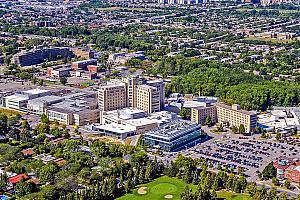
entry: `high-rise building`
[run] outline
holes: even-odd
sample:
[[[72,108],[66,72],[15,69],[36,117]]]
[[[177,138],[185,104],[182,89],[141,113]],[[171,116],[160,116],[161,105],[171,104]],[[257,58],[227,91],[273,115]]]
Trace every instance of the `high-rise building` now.
[[[100,111],[108,111],[120,109],[127,107],[127,92],[126,85],[123,83],[115,83],[111,82],[113,83],[107,83],[109,84],[100,87],[98,91],[98,104]]]
[[[137,108],[143,110],[148,113],[157,112],[161,110],[160,107],[160,93],[157,88],[152,86],[146,85],[138,85],[137,88],[137,97],[136,95]]]
[[[139,78],[134,76],[130,77],[127,77],[122,79],[122,81],[126,84],[127,90],[128,106],[129,107],[137,108],[136,107],[136,87],[139,83]]]
[[[148,85],[156,88],[159,93],[160,99],[160,110],[163,110],[164,109],[165,95],[165,85],[163,81],[164,80],[150,80],[145,83]]]
[[[216,103],[215,105],[217,110],[217,116],[218,122],[228,126],[231,127],[235,126],[235,127],[239,128],[240,125],[244,125],[245,129],[245,132],[248,133],[257,126],[257,114],[254,112],[244,110],[240,109],[240,105],[234,104],[231,106],[224,104],[220,103]]]

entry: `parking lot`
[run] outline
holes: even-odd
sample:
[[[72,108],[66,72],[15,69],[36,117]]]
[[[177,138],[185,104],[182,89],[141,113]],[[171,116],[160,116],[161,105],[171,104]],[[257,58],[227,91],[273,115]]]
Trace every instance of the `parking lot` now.
[[[244,172],[247,177],[248,181],[252,181],[254,182],[259,181],[257,171],[261,172],[268,164],[277,158],[281,156],[285,156],[293,158],[298,158],[300,150],[299,146],[293,146],[288,144],[282,143],[272,140],[262,140],[258,138],[259,136],[257,135],[249,137],[242,137],[237,135],[227,134],[219,135],[210,133],[211,139],[192,148],[181,151],[180,153],[186,156],[194,158],[206,158],[211,169],[215,170],[219,169],[220,166],[229,168],[229,170],[237,172],[238,168],[240,167],[244,168]],[[169,155],[165,157],[168,160],[175,159],[176,155],[175,153],[174,156]]]

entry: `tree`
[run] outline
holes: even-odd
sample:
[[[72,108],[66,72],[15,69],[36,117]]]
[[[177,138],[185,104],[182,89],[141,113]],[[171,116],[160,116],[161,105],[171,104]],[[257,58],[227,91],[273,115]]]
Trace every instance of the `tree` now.
[[[288,193],[284,192],[280,194],[278,200],[288,200],[287,194]]]
[[[60,77],[60,82],[62,85],[66,85],[67,81],[68,83],[67,77]]]
[[[219,123],[217,127],[217,132],[223,132],[224,131],[223,124],[221,123]]]
[[[245,132],[245,128],[243,124],[240,124],[239,128],[239,132],[238,130],[239,134],[244,134]]]
[[[0,135],[6,135],[8,131],[8,118],[5,114],[1,113],[0,114]]]
[[[281,134],[279,133],[277,133],[275,137],[277,141],[278,139],[278,142],[281,138]]]
[[[185,108],[181,108],[180,112],[179,113],[179,114],[182,118],[186,120],[190,120],[191,118],[191,109]]]
[[[279,184],[279,180],[275,177],[272,178],[272,183],[276,186],[280,185]]]
[[[289,180],[285,180],[284,185],[287,189],[289,189],[291,185],[290,181]]]
[[[43,87],[44,81],[43,79],[39,79],[38,82],[38,83],[41,87],[42,85]]]
[[[40,116],[40,119],[41,123],[48,124],[49,123],[49,119],[48,119],[47,115],[43,114]]]
[[[41,167],[38,174],[39,174],[39,178],[41,182],[50,182],[54,181],[55,174],[58,170],[57,166],[56,165],[52,163],[48,163],[48,164]]]
[[[210,116],[207,116],[205,120],[205,125],[207,125],[209,127],[213,126],[212,125],[212,120]]]
[[[187,186],[186,186],[184,190],[180,195],[181,199],[184,200],[193,200],[194,199],[194,195],[191,189]]]
[[[250,182],[252,183],[248,183],[247,186],[247,191],[250,195],[250,197],[254,197],[252,196],[256,193],[257,187],[255,182]]]
[[[36,186],[33,183],[24,181],[25,180],[21,180],[20,182],[16,184],[16,193],[18,197],[21,197],[27,194],[29,194],[35,191],[36,190]]]
[[[271,200],[273,200],[277,199],[277,192],[276,188],[272,187],[270,191],[269,192],[269,196]]]
[[[235,134],[239,133],[238,132],[238,128],[235,126],[232,127],[232,132]]]
[[[0,176],[0,192],[4,192],[6,190],[7,184],[7,177],[6,173],[2,174]]]
[[[263,178],[270,179],[274,177],[276,177],[276,168],[274,167],[272,162],[271,162],[263,169],[262,174]]]

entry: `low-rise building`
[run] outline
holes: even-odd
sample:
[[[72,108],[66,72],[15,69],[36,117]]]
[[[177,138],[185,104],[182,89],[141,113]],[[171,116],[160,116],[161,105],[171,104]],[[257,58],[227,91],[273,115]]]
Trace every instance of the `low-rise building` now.
[[[209,117],[211,118],[211,122],[214,123],[218,122],[217,121],[217,110],[215,106],[210,104],[205,103],[203,104],[205,105],[194,108],[191,109],[191,121],[196,122],[200,124],[204,124],[206,119]]]
[[[97,125],[91,125],[91,130],[95,131],[102,135],[106,136],[115,137],[122,140],[126,138],[127,137],[132,136],[136,134],[135,129],[134,127],[127,125],[112,123],[111,124]]]
[[[63,97],[50,95],[51,96],[38,97],[40,98],[33,99],[28,101],[27,105],[27,109],[30,113],[31,112],[38,114],[42,114],[46,113],[46,110],[48,107],[49,106],[56,103],[62,102],[64,99]]]
[[[72,69],[77,70],[87,70],[88,65],[97,65],[97,60],[95,59],[87,59],[89,60],[84,60],[73,62],[72,63]]]
[[[151,131],[144,134],[144,138],[145,144],[150,146],[151,148],[155,148],[160,149],[166,151],[176,151],[186,147],[192,146],[206,138],[204,134],[201,129],[201,125],[193,122],[182,120],[177,120],[166,124],[162,126],[157,129]]]
[[[299,184],[300,182],[300,166],[292,165],[290,166],[285,170],[284,177],[289,180],[289,181],[294,182]]]
[[[28,91],[22,91],[18,92],[13,95],[8,96],[4,97],[3,106],[7,108],[19,110],[27,110],[27,105],[28,101],[33,99],[41,97],[50,95],[51,94],[49,90],[44,90],[36,88],[37,89],[26,90]]]

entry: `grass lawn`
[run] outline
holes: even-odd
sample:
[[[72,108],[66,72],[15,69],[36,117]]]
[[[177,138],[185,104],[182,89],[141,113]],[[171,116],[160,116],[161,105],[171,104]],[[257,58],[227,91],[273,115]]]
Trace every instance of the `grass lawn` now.
[[[3,113],[9,117],[14,116],[18,114],[24,114],[24,112],[21,112],[14,110],[4,108],[0,108],[0,113]]]
[[[185,187],[186,184],[181,180],[176,178],[172,178],[165,176],[163,176],[147,184],[140,185],[133,190],[132,194],[127,194],[117,199],[118,200],[161,200],[165,199],[165,195],[173,195],[173,196],[172,200],[180,200],[180,195],[183,191]],[[146,191],[148,192],[144,195],[138,194],[137,190],[141,187],[147,187]],[[189,187],[195,191],[197,187],[198,186],[192,185]]]
[[[218,191],[217,193],[217,197],[221,199],[232,200],[249,200],[253,199],[248,195],[246,194],[240,194],[232,192],[224,191]]]

